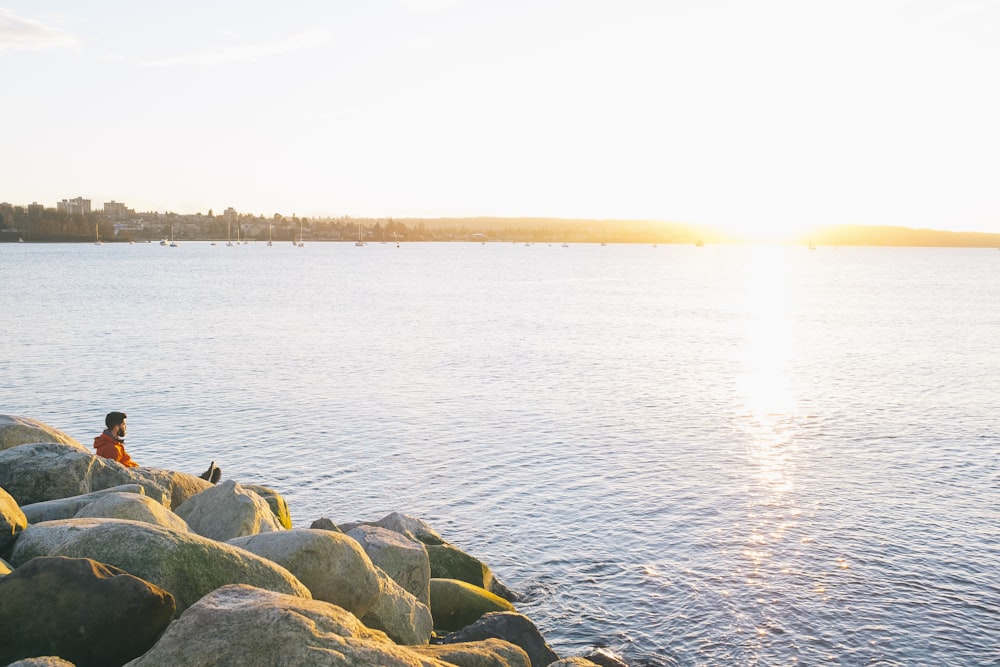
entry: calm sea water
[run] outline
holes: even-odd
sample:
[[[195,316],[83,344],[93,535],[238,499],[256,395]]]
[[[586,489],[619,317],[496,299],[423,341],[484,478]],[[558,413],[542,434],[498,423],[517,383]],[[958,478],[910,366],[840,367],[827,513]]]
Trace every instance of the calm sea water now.
[[[487,561],[506,584],[528,595],[518,608],[533,618],[562,656],[606,645],[636,665],[980,665],[1000,663],[1000,252],[980,249],[806,248],[472,244],[343,244],[214,246],[189,242],[176,249],[150,245],[0,245],[0,412],[39,418],[89,445],[112,408],[129,412],[129,451],[141,464],[201,472],[213,458],[229,479],[271,485],[286,495],[299,528],[324,515],[336,521],[377,519],[396,510],[424,518],[452,542]]]

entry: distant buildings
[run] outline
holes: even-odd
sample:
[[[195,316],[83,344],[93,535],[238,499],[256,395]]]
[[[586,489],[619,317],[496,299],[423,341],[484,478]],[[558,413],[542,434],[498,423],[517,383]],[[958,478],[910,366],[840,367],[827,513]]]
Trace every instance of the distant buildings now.
[[[103,211],[105,215],[115,220],[122,220],[126,218],[135,212],[129,210],[124,203],[116,202],[113,200],[110,202],[105,202],[103,206]]]
[[[56,210],[69,214],[89,214],[91,211],[91,200],[79,197],[69,200],[65,199],[57,203]]]

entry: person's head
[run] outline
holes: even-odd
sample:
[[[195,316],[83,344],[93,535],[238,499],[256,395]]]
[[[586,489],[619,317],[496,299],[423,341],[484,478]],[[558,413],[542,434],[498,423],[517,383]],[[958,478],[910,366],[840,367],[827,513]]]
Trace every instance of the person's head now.
[[[106,414],[105,423],[108,431],[120,437],[124,437],[126,429],[126,413],[114,411]]]

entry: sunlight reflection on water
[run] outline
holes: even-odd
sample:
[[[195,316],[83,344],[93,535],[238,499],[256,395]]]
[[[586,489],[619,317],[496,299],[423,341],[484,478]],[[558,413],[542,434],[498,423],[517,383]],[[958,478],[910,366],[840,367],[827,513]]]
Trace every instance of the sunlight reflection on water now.
[[[997,658],[998,532],[1000,356],[991,341],[1000,321],[989,286],[1000,284],[997,261],[972,251],[612,246],[537,247],[449,244],[224,248],[189,243],[178,249],[111,245],[0,248],[5,357],[0,358],[1,410],[44,420],[89,444],[105,411],[118,407],[130,413],[130,452],[143,463],[198,472],[214,457],[230,478],[273,486],[286,496],[299,527],[323,515],[336,521],[374,519],[397,509],[425,518],[450,540],[487,561],[504,581],[528,594],[521,605],[564,655],[605,643],[638,664],[971,664]],[[108,303],[119,303],[119,319],[102,317]]]

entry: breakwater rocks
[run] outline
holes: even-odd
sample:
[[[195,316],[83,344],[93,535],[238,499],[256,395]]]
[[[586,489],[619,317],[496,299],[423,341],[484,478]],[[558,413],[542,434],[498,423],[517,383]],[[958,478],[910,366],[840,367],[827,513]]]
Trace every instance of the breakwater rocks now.
[[[421,520],[396,512],[377,521],[337,525],[319,516],[309,529],[293,529],[287,504],[274,489],[225,480],[215,485],[190,474],[150,468],[129,468],[95,455],[64,433],[28,418],[0,415],[0,665],[190,667],[211,665],[493,667],[623,665],[604,652],[560,659],[528,618],[516,612],[517,594],[505,587],[486,564],[450,544]]]

